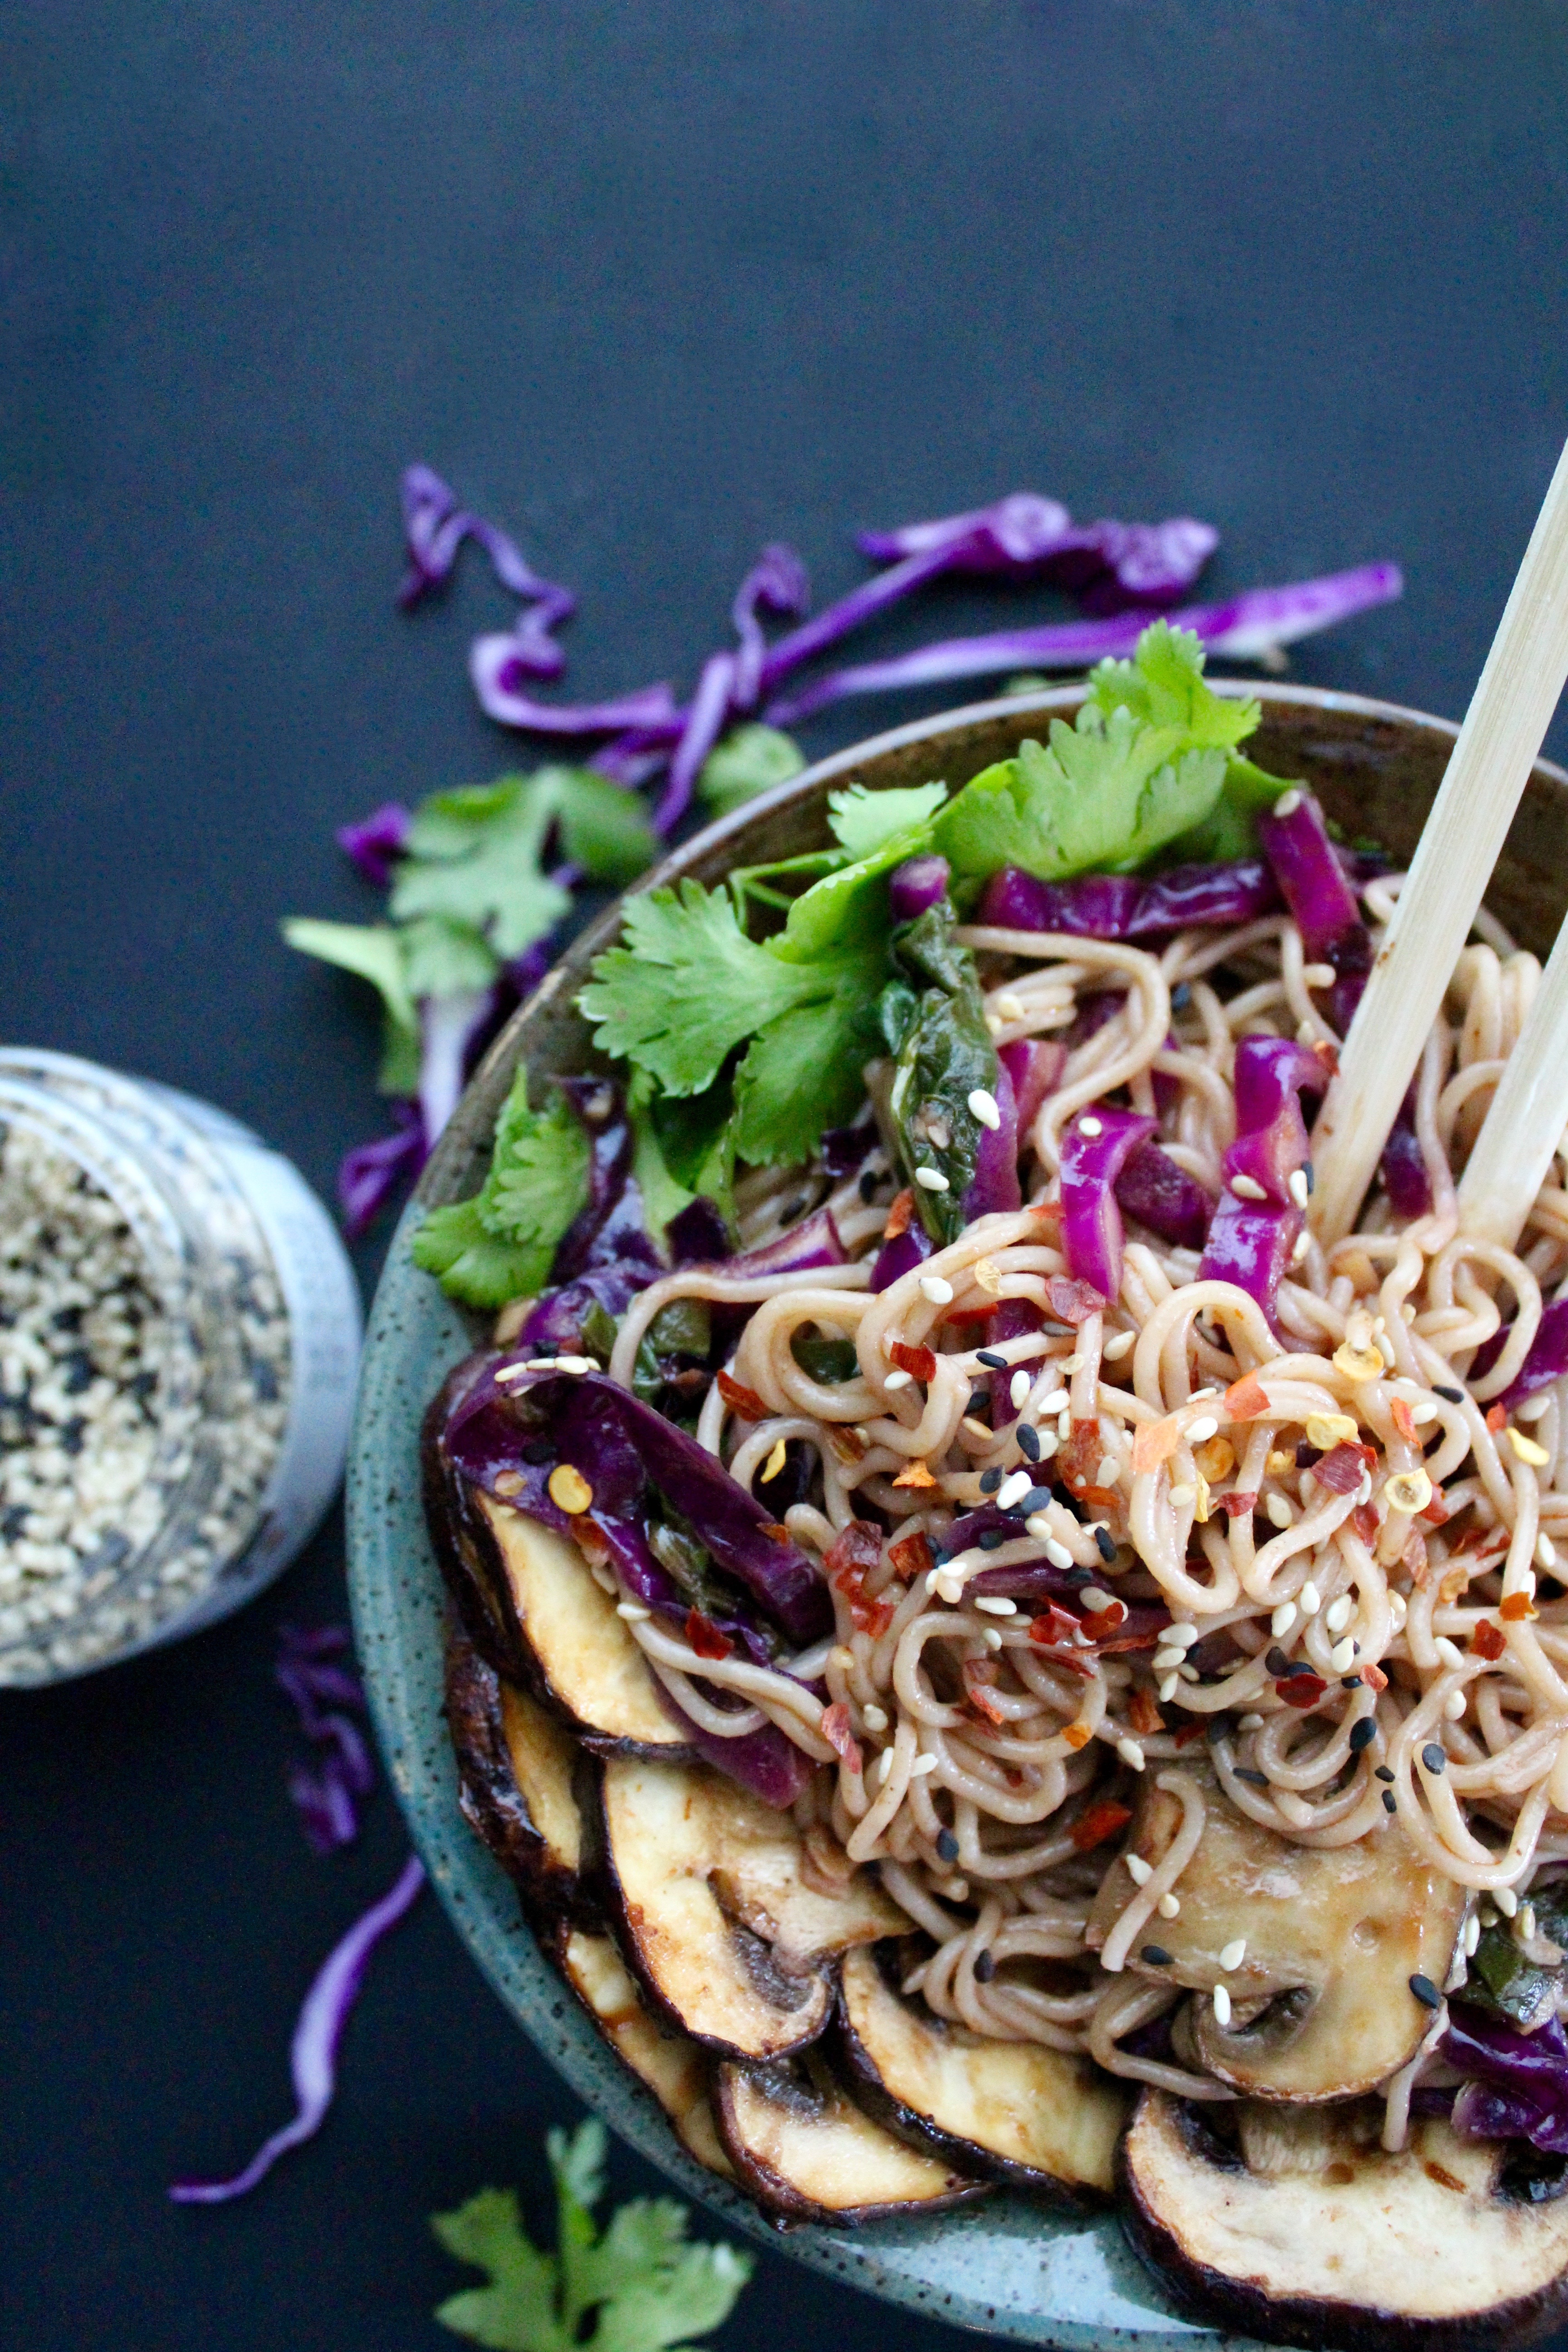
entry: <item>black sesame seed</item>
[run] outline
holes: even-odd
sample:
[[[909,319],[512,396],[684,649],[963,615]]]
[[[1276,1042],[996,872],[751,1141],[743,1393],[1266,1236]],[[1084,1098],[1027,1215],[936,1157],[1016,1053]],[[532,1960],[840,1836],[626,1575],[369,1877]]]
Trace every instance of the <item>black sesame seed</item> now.
[[[938,1834],[936,1841],[936,1849],[939,1858],[945,1863],[951,1864],[959,1858],[960,1847],[958,1838],[951,1830],[943,1829]]]
[[[1383,1803],[1386,1812],[1393,1816],[1397,1811],[1397,1800],[1393,1790],[1386,1789],[1383,1792]]]
[[[983,1951],[975,1959],[973,1971],[975,1981],[983,1984],[990,1981],[995,1974],[996,1963],[994,1957],[990,1951]]]
[[[1423,1974],[1415,1972],[1408,1979],[1410,1991],[1421,2004],[1430,2010],[1436,2010],[1441,2004],[1442,1996],[1431,1979]]]
[[[1185,1010],[1192,1001],[1192,992],[1190,983],[1182,981],[1172,990],[1170,1001],[1173,1010],[1179,1011]]]
[[[1312,1163],[1310,1160],[1303,1163],[1302,1171],[1305,1180],[1307,1192],[1310,1197],[1315,1188],[1315,1171]]]
[[[1102,1559],[1108,1563],[1113,1561],[1117,1555],[1117,1546],[1109,1530],[1101,1526],[1097,1526],[1094,1530],[1096,1541]]]
[[[989,1386],[980,1385],[971,1390],[967,1408],[971,1415],[976,1415],[989,1409],[992,1402]]]
[[[1278,1644],[1267,1651],[1265,1663],[1269,1675],[1277,1678],[1289,1673],[1290,1663],[1287,1654]]]
[[[1395,1775],[1392,1769],[1385,1765],[1379,1765],[1374,1769],[1374,1775],[1379,1780],[1392,1784],[1395,1779]]]
[[[1447,1760],[1446,1751],[1440,1743],[1434,1741],[1425,1744],[1421,1751],[1421,1760],[1426,1769],[1433,1774],[1440,1774],[1445,1770]]]
[[[982,1531],[977,1539],[979,1548],[989,1552],[998,1549],[1009,1539],[1005,1529],[992,1528]]]
[[[1000,1468],[993,1468],[983,1473],[978,1480],[981,1493],[987,1496],[994,1494],[1003,1483],[1004,1474]]]
[[[1052,1491],[1049,1486],[1045,1486],[1030,1488],[1015,1507],[1019,1516],[1026,1517],[1045,1507],[1052,1500]]]
[[[1341,1677],[1342,1687],[1348,1690],[1359,1689],[1362,1685],[1360,1674],[1352,1674]]]
[[[977,1360],[980,1364],[991,1370],[1006,1370],[1007,1359],[990,1350],[982,1349],[977,1352]]]
[[[1351,1754],[1359,1754],[1372,1744],[1376,1735],[1375,1720],[1368,1715],[1360,1718],[1351,1726],[1349,1736],[1349,1747]]]
[[[879,1178],[874,1171],[868,1171],[860,1176],[858,1189],[862,1202],[868,1204],[873,1198],[878,1188]]]
[[[1287,1677],[1304,1676],[1314,1676],[1315,1671],[1309,1662],[1301,1660],[1290,1661],[1286,1669]]]
[[[1238,1780],[1259,1788],[1266,1788],[1269,1785],[1266,1775],[1251,1768],[1239,1767],[1235,1769],[1234,1777]]]
[[[1141,1948],[1140,1958],[1146,1964],[1158,1967],[1170,1966],[1173,1961],[1173,1955],[1163,1948],[1156,1944],[1151,1943]]]
[[[525,1444],[521,1449],[521,1458],[527,1464],[533,1466],[539,1466],[552,1459],[554,1449],[548,1440],[535,1440]]]
[[[1040,1440],[1037,1431],[1030,1423],[1021,1422],[1017,1424],[1016,1434],[1020,1451],[1030,1463],[1037,1463],[1040,1457]]]
[[[1434,1384],[1433,1393],[1449,1402],[1458,1404],[1464,1402],[1464,1393],[1459,1389],[1449,1386]]]

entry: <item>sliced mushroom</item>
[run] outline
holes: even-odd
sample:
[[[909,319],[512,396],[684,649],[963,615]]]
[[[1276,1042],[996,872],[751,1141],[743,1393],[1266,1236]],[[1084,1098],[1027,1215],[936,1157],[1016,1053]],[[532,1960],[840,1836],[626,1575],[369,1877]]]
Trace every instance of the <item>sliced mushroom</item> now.
[[[1443,1987],[1468,1900],[1465,1890],[1426,1864],[1395,1822],[1349,1845],[1311,1849],[1244,1818],[1229,1802],[1205,1765],[1183,1763],[1204,1787],[1206,1811],[1200,1844],[1179,1880],[1180,1916],[1152,1918],[1127,1958],[1129,1970],[1198,1991],[1178,2038],[1196,2063],[1226,2084],[1262,2098],[1310,2101],[1359,2096],[1393,2074],[1413,2055],[1431,2017],[1411,1989],[1412,1976]],[[1104,1875],[1085,1938],[1097,1950],[1136,1891],[1124,1853],[1158,1864],[1181,1824],[1181,1804],[1148,1777],[1123,1852]],[[1209,1997],[1223,1979],[1230,1998],[1230,2022],[1222,2026]],[[1233,1942],[1246,1945],[1240,1962],[1222,1969],[1221,1955]],[[1150,1947],[1168,1958],[1143,1958]]]
[[[1132,2241],[1189,2315],[1272,2342],[1353,2352],[1384,2352],[1395,2343],[1423,2352],[1522,2352],[1552,2334],[1568,2313],[1568,2200],[1550,2179],[1511,2180],[1501,2144],[1463,2141],[1441,2120],[1415,2122],[1406,2149],[1391,2156],[1379,2146],[1377,2108],[1322,2110],[1188,2105],[1153,2089],[1142,2093],[1119,2154],[1124,2223]]]
[[[710,2061],[690,2040],[667,2032],[651,2018],[612,1940],[563,1924],[553,1941],[558,1967],[612,2047],[658,2099],[683,2146],[696,2160],[723,2178],[733,2179],[733,2169],[716,2130],[710,2089]]]
[[[1126,2094],[1087,2059],[1031,2044],[991,2041],[939,2018],[903,1998],[890,1979],[898,1948],[886,1945],[847,1953],[840,1972],[841,2041],[846,2064],[867,2111],[896,2133],[974,2172],[1047,2194],[1056,2202],[1077,2206],[1102,2201],[1111,2191],[1115,2147],[1129,2106]]]
[[[755,2071],[725,2062],[716,2068],[715,2087],[719,2131],[740,2180],[779,2227],[803,2222],[853,2224],[894,2214],[938,2210],[983,2196],[986,2186],[936,2157],[912,2149],[861,2111],[816,2053]]]
[[[615,1594],[599,1586],[575,1542],[475,1487],[458,1495],[446,1518],[447,1539],[460,1563],[471,1624],[474,1590],[482,1591],[504,1648],[498,1663],[561,1716],[594,1752],[688,1753],[679,1730],[661,1703],[654,1678],[626,1622],[617,1614]]]
[[[478,1652],[465,1628],[452,1621],[447,1629],[446,1714],[458,1763],[460,1807],[468,1822],[535,1908],[592,1920],[600,1907],[585,1878],[584,1822],[576,1780],[585,1768],[573,1735],[530,1696],[502,1678]]]
[[[832,1978],[826,1962],[849,1947],[908,1927],[908,1921],[871,1878],[860,1874],[836,1895],[821,1893],[806,1882],[802,1839],[792,1821],[710,1768],[616,1758],[605,1762],[602,1788],[603,1846],[613,1922],[628,1963],[661,2011],[695,2039],[728,2056],[762,2063],[802,2048],[822,2033],[832,2010]]]

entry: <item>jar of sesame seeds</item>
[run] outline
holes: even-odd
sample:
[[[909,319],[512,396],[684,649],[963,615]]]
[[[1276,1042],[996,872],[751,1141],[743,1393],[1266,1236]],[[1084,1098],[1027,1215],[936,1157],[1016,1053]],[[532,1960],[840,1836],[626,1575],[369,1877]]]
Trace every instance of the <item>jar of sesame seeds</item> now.
[[[183,1635],[231,1612],[279,1572],[312,1532],[335,1493],[345,1453],[362,1332],[357,1285],[331,1219],[292,1167],[242,1125],[198,1100],[62,1055],[0,1048],[0,1685],[33,1685],[80,1674]]]

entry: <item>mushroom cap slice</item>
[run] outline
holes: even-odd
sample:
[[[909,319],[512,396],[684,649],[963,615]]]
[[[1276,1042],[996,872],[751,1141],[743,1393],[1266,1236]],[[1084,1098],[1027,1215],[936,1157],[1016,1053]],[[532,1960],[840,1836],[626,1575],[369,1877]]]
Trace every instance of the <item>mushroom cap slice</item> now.
[[[1126,1966],[1131,1972],[1209,1994],[1223,1977],[1232,2003],[1232,2023],[1222,2028],[1207,1998],[1193,2003],[1189,2021],[1196,2062],[1217,2079],[1256,2097],[1313,2102],[1363,2095],[1410,2060],[1432,2019],[1409,1989],[1413,1974],[1444,1985],[1468,1898],[1467,1891],[1427,1864],[1394,1820],[1360,1841],[1336,1847],[1308,1847],[1250,1821],[1231,1805],[1205,1764],[1182,1764],[1203,1787],[1206,1811],[1200,1844],[1179,1880],[1180,1915],[1173,1921],[1154,1916],[1135,1940]],[[1149,1777],[1121,1853],[1105,1873],[1085,1939],[1099,1949],[1135,1889],[1123,1855],[1130,1852],[1157,1864],[1181,1822],[1181,1804]],[[1245,1939],[1246,1953],[1238,1967],[1222,1971],[1219,1954],[1233,1941]],[[1148,1944],[1170,1954],[1169,1962],[1149,1964],[1140,1956]]]
[[[752,2070],[726,2061],[715,2069],[718,2128],[741,2182],[779,2227],[803,2222],[852,2224],[897,2213],[934,2210],[983,2196],[986,2186],[934,2156],[913,2149],[864,2114],[813,2051],[806,2057]]]
[[[721,2177],[733,2179],[733,2168],[717,2134],[710,2092],[710,2061],[691,2041],[668,2032],[652,2019],[611,1939],[563,1923],[553,1940],[553,1955],[563,1977],[592,2016],[606,2041],[658,2099],[683,2146],[697,2161]]]
[[[721,2053],[757,2064],[805,2047],[824,2031],[832,2011],[831,1958],[851,1946],[908,1927],[905,1916],[868,1874],[858,1874],[837,1894],[821,1894],[806,1881],[802,1839],[793,1822],[710,1768],[616,1757],[604,1766],[601,1796],[604,1859],[612,1919],[626,1958],[657,2008],[693,2038]]]
[[[576,1785],[584,1766],[574,1736],[531,1696],[501,1677],[479,1653],[462,1624],[448,1621],[446,1655],[446,1715],[458,1768],[459,1805],[470,1825],[515,1880],[531,1906],[550,1916],[563,1910],[582,1919],[595,1919],[601,1909],[586,1873],[583,1813]]]
[[[1377,2108],[1321,2111],[1185,2105],[1155,2089],[1142,2093],[1118,2155],[1125,2227],[1132,2242],[1190,2315],[1268,2341],[1332,2352],[1527,2352],[1568,2316],[1568,2195],[1545,2199],[1510,2187],[1501,2144],[1462,2140],[1441,2120],[1414,2122],[1406,2149],[1390,2156],[1377,2143]],[[1233,2122],[1239,2145],[1230,2148],[1215,2135]]]
[[[855,1948],[844,1957],[840,1986],[841,2042],[846,2064],[867,2111],[900,2136],[986,2178],[1009,2182],[1073,2207],[1102,2202],[1112,2191],[1115,2148],[1130,2105],[1127,2093],[1086,2058],[1033,2044],[988,2040],[938,2017],[902,1996],[889,1975],[896,1947]]]

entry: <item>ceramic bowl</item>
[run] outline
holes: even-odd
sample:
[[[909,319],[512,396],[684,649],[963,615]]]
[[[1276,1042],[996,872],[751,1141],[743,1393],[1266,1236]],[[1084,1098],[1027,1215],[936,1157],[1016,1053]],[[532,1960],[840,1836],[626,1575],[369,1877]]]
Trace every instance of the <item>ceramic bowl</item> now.
[[[539,1076],[594,1066],[587,1030],[574,1005],[589,963],[618,933],[619,902],[581,935],[498,1039],[467,1092],[395,1234],[370,1319],[349,1473],[350,1567],[357,1642],[381,1745],[416,1846],[458,1933],[518,2024],[587,2105],[729,2228],[915,2313],[1065,2352],[1194,2352],[1226,2340],[1173,2316],[1153,2278],[1125,2247],[1115,2218],[1066,2219],[1011,2194],[931,2218],[848,2228],[801,2227],[779,2238],[745,2199],[697,2166],[679,2146],[651,2095],[627,2073],[539,1951],[508,1879],[463,1822],[442,1713],[442,1587],[419,1506],[418,1430],[426,1402],[479,1331],[410,1261],[409,1240],[424,1208],[469,1196],[481,1179],[497,1110],[521,1063]],[[826,761],[693,838],[636,887],[643,890],[689,876],[712,885],[733,865],[775,859],[823,845],[827,791],[857,780],[875,788],[944,779],[953,789],[1079,703],[1082,690],[1071,688],[984,704],[901,728]],[[1422,713],[1331,692],[1262,686],[1263,723],[1247,751],[1275,774],[1307,778],[1350,836],[1373,835],[1403,858],[1412,851],[1446,765],[1457,730]],[[1537,766],[1489,892],[1489,903],[1520,940],[1545,958],[1568,898],[1568,776],[1543,762]]]

